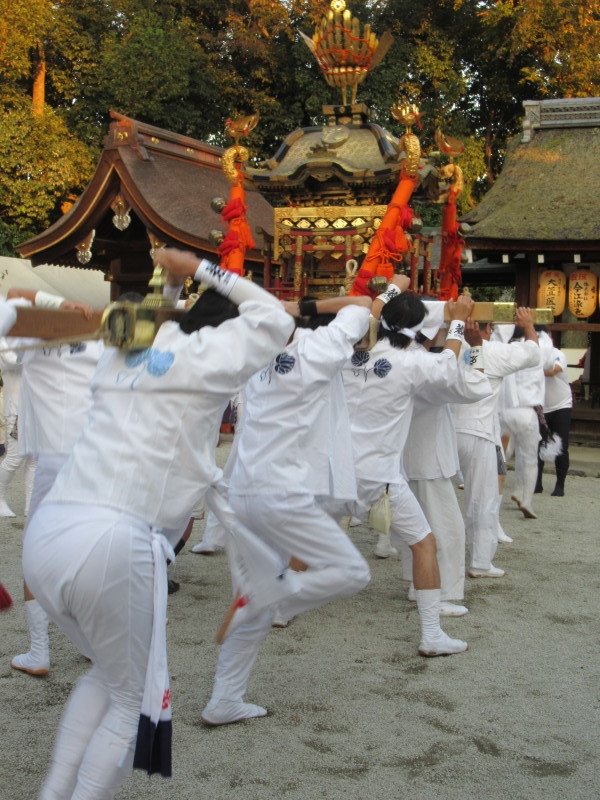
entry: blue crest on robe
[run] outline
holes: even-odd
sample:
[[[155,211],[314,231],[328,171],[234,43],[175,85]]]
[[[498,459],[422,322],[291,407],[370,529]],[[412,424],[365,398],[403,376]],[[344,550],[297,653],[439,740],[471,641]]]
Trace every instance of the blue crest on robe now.
[[[174,353],[170,351],[162,351],[157,348],[146,348],[148,349],[132,351],[126,354],[125,359],[125,367],[129,370],[138,370],[132,375],[131,388],[133,389],[138,379],[143,373],[146,370],[151,376],[160,378],[165,375],[172,365],[175,359]],[[122,371],[117,374],[116,383],[121,383],[130,373]]]
[[[368,362],[370,358],[370,353],[364,350],[361,350],[354,352],[351,358],[351,362],[353,366],[358,367],[364,366]]]
[[[274,362],[274,370],[279,374],[284,375],[289,373],[293,368],[296,362],[295,357],[285,352],[276,355]]]
[[[390,371],[392,367],[391,363],[385,358],[382,358],[377,360],[373,366],[373,371],[375,375],[379,378],[383,378],[387,376]]]

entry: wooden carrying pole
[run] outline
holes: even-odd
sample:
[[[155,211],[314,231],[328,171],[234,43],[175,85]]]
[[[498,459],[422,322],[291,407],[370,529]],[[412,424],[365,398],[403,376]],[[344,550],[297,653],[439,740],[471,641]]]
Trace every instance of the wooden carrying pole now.
[[[512,303],[494,302],[475,302],[471,316],[472,319],[478,322],[486,322],[500,324],[514,324],[515,321],[516,305]],[[550,325],[553,320],[553,314],[551,308],[537,308],[531,310],[534,323],[539,324]],[[446,305],[444,311],[444,317],[445,321],[450,321],[450,316]]]
[[[99,338],[100,324],[103,312],[94,312],[93,317],[87,321],[79,311],[27,308],[29,307],[17,307],[17,322],[6,336],[43,339],[63,339],[68,342],[68,336],[79,337],[89,333],[90,338]],[[472,317],[475,321],[505,324],[514,323],[516,306],[511,303],[475,302]],[[181,310],[171,309],[155,309],[157,326],[168,320],[180,320],[185,312]],[[552,325],[554,319],[550,308],[532,309],[535,323]],[[446,306],[444,317],[447,322],[450,318]]]
[[[103,311],[96,311],[88,321],[79,311],[46,309],[39,309],[27,307],[17,307],[17,319],[14,326],[6,335],[12,337],[18,337],[44,339],[63,339],[68,342],[68,336],[79,337],[89,333],[90,338],[99,338],[99,332]],[[173,309],[158,309],[155,311],[157,326],[170,319],[181,319],[185,311]]]

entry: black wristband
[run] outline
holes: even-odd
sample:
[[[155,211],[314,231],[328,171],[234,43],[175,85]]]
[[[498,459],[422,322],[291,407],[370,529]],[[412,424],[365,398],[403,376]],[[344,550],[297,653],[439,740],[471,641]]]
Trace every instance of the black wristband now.
[[[317,315],[317,302],[313,300],[307,300],[299,302],[299,311],[301,316],[307,316],[311,317]]]

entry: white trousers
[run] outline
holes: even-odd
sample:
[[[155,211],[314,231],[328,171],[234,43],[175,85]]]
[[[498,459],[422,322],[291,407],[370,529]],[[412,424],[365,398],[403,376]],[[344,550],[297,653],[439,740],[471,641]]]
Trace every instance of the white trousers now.
[[[209,510],[207,515],[205,528],[202,539],[202,544],[207,547],[219,547],[223,548],[226,546],[227,538],[227,532],[221,523],[213,512]]]
[[[111,800],[131,770],[150,648],[153,617],[154,567],[149,526],[139,519],[109,508],[69,504],[41,505],[29,523],[23,551],[23,568],[26,581],[39,603],[81,652],[92,660],[94,666],[79,681],[68,700],[56,739],[52,764],[40,794],[40,800]]]
[[[497,539],[499,516],[498,473],[495,442],[467,433],[457,432],[458,451],[460,466],[464,479],[465,524],[467,544],[471,550],[471,566],[480,569],[490,569],[497,547]]]
[[[439,479],[409,481],[409,485],[429,522],[436,539],[437,555],[441,581],[441,599],[445,601],[464,600],[465,564],[465,526],[452,481],[448,478],[437,478]],[[405,553],[403,549],[403,566],[405,559]]]
[[[409,546],[419,544],[433,529],[404,477],[399,477],[397,482],[388,484],[391,512],[391,521],[390,532],[392,540],[395,544],[405,543]],[[367,519],[370,508],[379,498],[386,488],[386,484],[376,481],[359,479],[357,483],[358,500],[348,506],[349,513],[361,519]]]
[[[504,424],[509,431],[514,444],[515,458],[514,494],[526,508],[532,509],[533,496],[537,479],[538,461],[538,445],[541,438],[540,434],[538,417],[533,408],[527,407],[505,409],[503,413]]]
[[[24,479],[25,489],[25,514],[30,513],[29,508],[29,504],[36,466],[36,460],[30,456],[20,455],[18,441],[10,435],[16,421],[16,416],[7,417],[6,453],[0,464],[0,498],[5,500],[5,493],[8,486],[11,482],[17,469],[23,462],[25,471]]]
[[[307,571],[296,575],[300,587],[299,592],[279,604],[278,613],[288,619],[301,613],[318,607],[331,600],[354,594],[366,586],[370,578],[367,563],[333,518],[322,509],[310,494],[282,494],[243,496],[229,493],[229,501],[237,517],[281,555],[282,570],[286,567],[292,554],[308,565]],[[211,700],[241,701],[262,640],[269,631],[276,610],[274,606],[256,615],[229,635],[220,650]]]

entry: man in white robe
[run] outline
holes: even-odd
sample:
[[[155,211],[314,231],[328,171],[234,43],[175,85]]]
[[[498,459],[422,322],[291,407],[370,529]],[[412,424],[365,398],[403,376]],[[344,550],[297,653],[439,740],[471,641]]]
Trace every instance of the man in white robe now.
[[[538,464],[538,448],[540,439],[539,420],[536,407],[542,411],[544,401],[545,387],[545,370],[552,367],[552,342],[547,333],[540,332],[537,337],[540,350],[540,364],[520,370],[505,377],[503,385],[503,399],[501,420],[510,435],[515,454],[515,469],[512,499],[526,519],[533,519],[537,517],[533,509],[533,496],[537,480]],[[517,341],[523,340],[519,335]]]
[[[463,616],[468,610],[465,606],[454,601],[462,601],[464,597],[465,567],[465,526],[452,481],[459,468],[456,436],[450,403],[472,403],[489,396],[492,390],[485,376],[469,364],[470,350],[466,350],[463,358],[459,359],[457,382],[452,386],[419,392],[416,396],[410,428],[404,452],[404,470],[410,486],[435,534],[441,582],[440,616]],[[417,341],[410,347],[428,352],[440,328],[441,319],[437,324],[428,323],[417,336]],[[411,580],[408,599],[414,599],[414,587],[412,583],[412,561],[409,548],[404,545],[402,557],[404,576]],[[426,301],[431,317],[435,304]],[[405,570],[405,562],[410,571]]]
[[[39,504],[54,482],[56,476],[70,453],[86,422],[91,404],[91,381],[104,346],[102,341],[90,341],[74,344],[66,344],[22,351],[20,355],[23,367],[20,400],[20,423],[19,452],[22,457],[33,459],[37,462],[29,510],[32,517]],[[44,675],[48,673],[50,662],[48,631],[48,616],[25,584],[24,597],[30,642],[30,651],[13,657],[11,667],[33,675]],[[9,298],[23,301],[36,307],[77,310],[89,317],[93,310],[87,305],[44,292],[12,288],[8,292]],[[19,344],[40,344],[36,339],[18,340]]]
[[[236,448],[229,479],[229,500],[237,516],[280,554],[283,569],[294,555],[308,567],[297,576],[298,592],[280,604],[255,615],[251,603],[236,612],[232,626],[220,650],[212,695],[201,716],[207,725],[221,725],[267,714],[265,707],[243,702],[249,675],[264,637],[271,627],[276,612],[286,620],[332,600],[359,592],[370,579],[367,563],[335,520],[322,507],[331,501],[341,502],[357,496],[348,423],[340,372],[355,344],[367,332],[370,301],[366,298],[335,298],[309,302],[309,309],[291,303],[285,306],[295,313],[306,310],[321,314],[339,312],[333,321],[314,330],[297,329],[292,339],[270,364],[251,378],[246,387],[244,421],[235,441]]]
[[[294,323],[275,298],[257,286],[191,254],[169,249],[159,251],[160,264],[169,270],[172,282],[181,284],[188,275],[204,282],[239,307],[239,316],[210,324],[200,316],[222,303],[221,318],[233,315],[218,297],[207,292],[181,323],[167,322],[161,326],[150,349],[126,352],[108,348],[99,364],[92,384],[93,402],[88,423],[53,486],[29,524],[23,555],[24,577],[43,608],[93,664],[72,693],[59,728],[52,765],[40,796],[42,800],[77,797],[112,799],[132,768],[142,709],[149,687],[156,702],[148,706],[149,733],[160,731],[159,714],[170,712],[164,638],[166,603],[166,555],[173,558],[173,549],[202,495],[219,480],[220,472],[214,461],[214,445],[223,412],[231,396],[286,343]],[[170,775],[170,757],[160,771]]]
[[[505,376],[524,368],[538,366],[540,359],[539,347],[530,309],[519,307],[516,312],[516,321],[525,331],[525,341],[512,344],[489,340],[491,329],[490,324],[474,326],[467,334],[472,350],[479,348],[477,363],[489,381],[493,394],[486,398],[470,405],[454,405],[453,410],[457,439],[460,467],[464,477],[466,514],[465,518],[467,543],[471,551],[471,559],[468,575],[475,578],[497,578],[505,576],[505,571],[493,565],[492,560],[496,552],[498,537],[500,496],[498,492],[498,451],[500,447],[500,433],[497,409],[497,399]]]
[[[417,651],[424,656],[438,656],[464,652],[468,646],[466,642],[448,637],[439,626],[440,596],[440,578],[436,555],[436,539],[428,522],[402,473],[402,456],[409,430],[415,395],[419,392],[444,388],[456,382],[457,358],[463,338],[464,323],[472,307],[472,301],[464,297],[448,306],[453,317],[444,350],[435,355],[407,348],[425,322],[426,308],[420,299],[401,291],[409,286],[407,276],[395,276],[389,289],[374,302],[374,315],[382,314],[378,340],[371,351],[357,351],[345,366],[343,375],[351,425],[354,460],[358,483],[358,500],[351,513],[363,519],[388,486],[392,515],[390,534],[396,543],[406,542],[412,550],[415,593],[421,624],[421,640]]]
[[[2,373],[3,385],[3,417],[2,422],[5,434],[5,454],[0,464],[0,517],[16,517],[15,513],[8,504],[6,497],[6,493],[20,465],[24,463],[24,485],[25,489],[24,506],[24,516],[28,515],[29,505],[35,472],[35,458],[25,457],[20,453],[18,440],[19,432],[23,429],[22,421],[19,417],[19,402],[21,391],[23,364],[22,365],[23,353],[9,349],[14,339],[1,337],[0,342],[0,349],[4,351],[0,355],[0,369]]]

